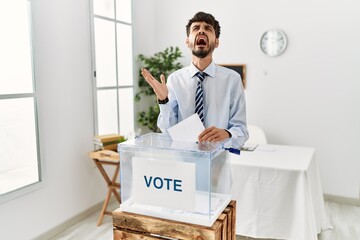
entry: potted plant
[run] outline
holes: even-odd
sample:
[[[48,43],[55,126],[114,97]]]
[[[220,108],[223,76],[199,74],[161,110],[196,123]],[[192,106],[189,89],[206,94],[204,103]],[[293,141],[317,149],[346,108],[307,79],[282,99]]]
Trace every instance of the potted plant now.
[[[143,96],[154,96],[150,98],[150,105],[147,110],[139,112],[137,118],[138,123],[142,126],[146,127],[150,130],[154,132],[160,132],[160,130],[157,126],[157,119],[160,111],[157,103],[155,94],[150,86],[143,77],[141,73],[141,68],[145,68],[150,71],[153,76],[160,81],[160,75],[163,74],[167,77],[172,72],[183,67],[183,65],[179,62],[179,58],[182,57],[182,53],[178,47],[168,47],[163,51],[156,53],[152,56],[148,57],[142,54],[138,54],[138,59],[141,63],[141,66],[138,72],[139,73],[138,86],[139,90],[135,96],[135,101],[139,102]]]

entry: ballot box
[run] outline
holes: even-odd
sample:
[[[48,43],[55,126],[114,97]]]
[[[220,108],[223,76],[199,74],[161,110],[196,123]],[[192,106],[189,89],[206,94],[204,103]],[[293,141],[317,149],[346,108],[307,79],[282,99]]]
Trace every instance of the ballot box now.
[[[231,188],[231,174],[229,158],[229,153],[225,150],[227,146],[227,141],[216,143],[199,143],[172,141],[169,135],[158,133],[149,133],[117,145],[120,156],[120,164],[121,202],[120,207],[121,211],[206,226],[211,226],[230,202],[231,198],[230,192]]]

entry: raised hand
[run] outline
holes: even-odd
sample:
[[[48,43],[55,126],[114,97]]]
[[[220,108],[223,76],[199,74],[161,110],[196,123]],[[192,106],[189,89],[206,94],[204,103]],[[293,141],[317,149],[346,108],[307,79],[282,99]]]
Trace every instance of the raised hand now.
[[[147,81],[154,91],[156,95],[159,100],[164,100],[168,95],[168,90],[166,85],[165,76],[162,74],[160,77],[161,83],[151,75],[151,74],[147,69],[143,68],[141,69],[141,73],[145,80]]]

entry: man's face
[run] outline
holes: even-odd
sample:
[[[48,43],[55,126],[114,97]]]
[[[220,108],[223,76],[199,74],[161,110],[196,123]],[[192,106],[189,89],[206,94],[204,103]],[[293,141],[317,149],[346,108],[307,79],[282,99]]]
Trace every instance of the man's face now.
[[[216,47],[218,47],[219,40],[217,39],[215,34],[215,30],[211,25],[206,23],[207,22],[193,22],[190,27],[190,31],[189,35],[186,40],[186,43],[189,48],[192,52],[193,55],[200,58],[204,58],[213,52]]]

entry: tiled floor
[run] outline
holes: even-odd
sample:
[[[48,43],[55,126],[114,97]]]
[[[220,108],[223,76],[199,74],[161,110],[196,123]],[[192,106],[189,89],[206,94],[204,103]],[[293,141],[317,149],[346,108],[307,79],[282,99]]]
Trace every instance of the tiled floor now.
[[[360,206],[355,206],[340,204],[333,202],[325,202],[327,214],[328,215],[330,224],[332,223],[333,229],[324,231],[319,235],[319,240],[360,240]],[[113,240],[112,229],[112,218],[109,216],[105,216],[102,226],[97,227],[96,224],[99,213],[98,211],[82,221],[50,239],[51,240],[102,240]],[[237,240],[255,240],[252,238],[241,236],[237,236]],[[114,202],[110,207],[114,210],[118,207],[118,203]]]

